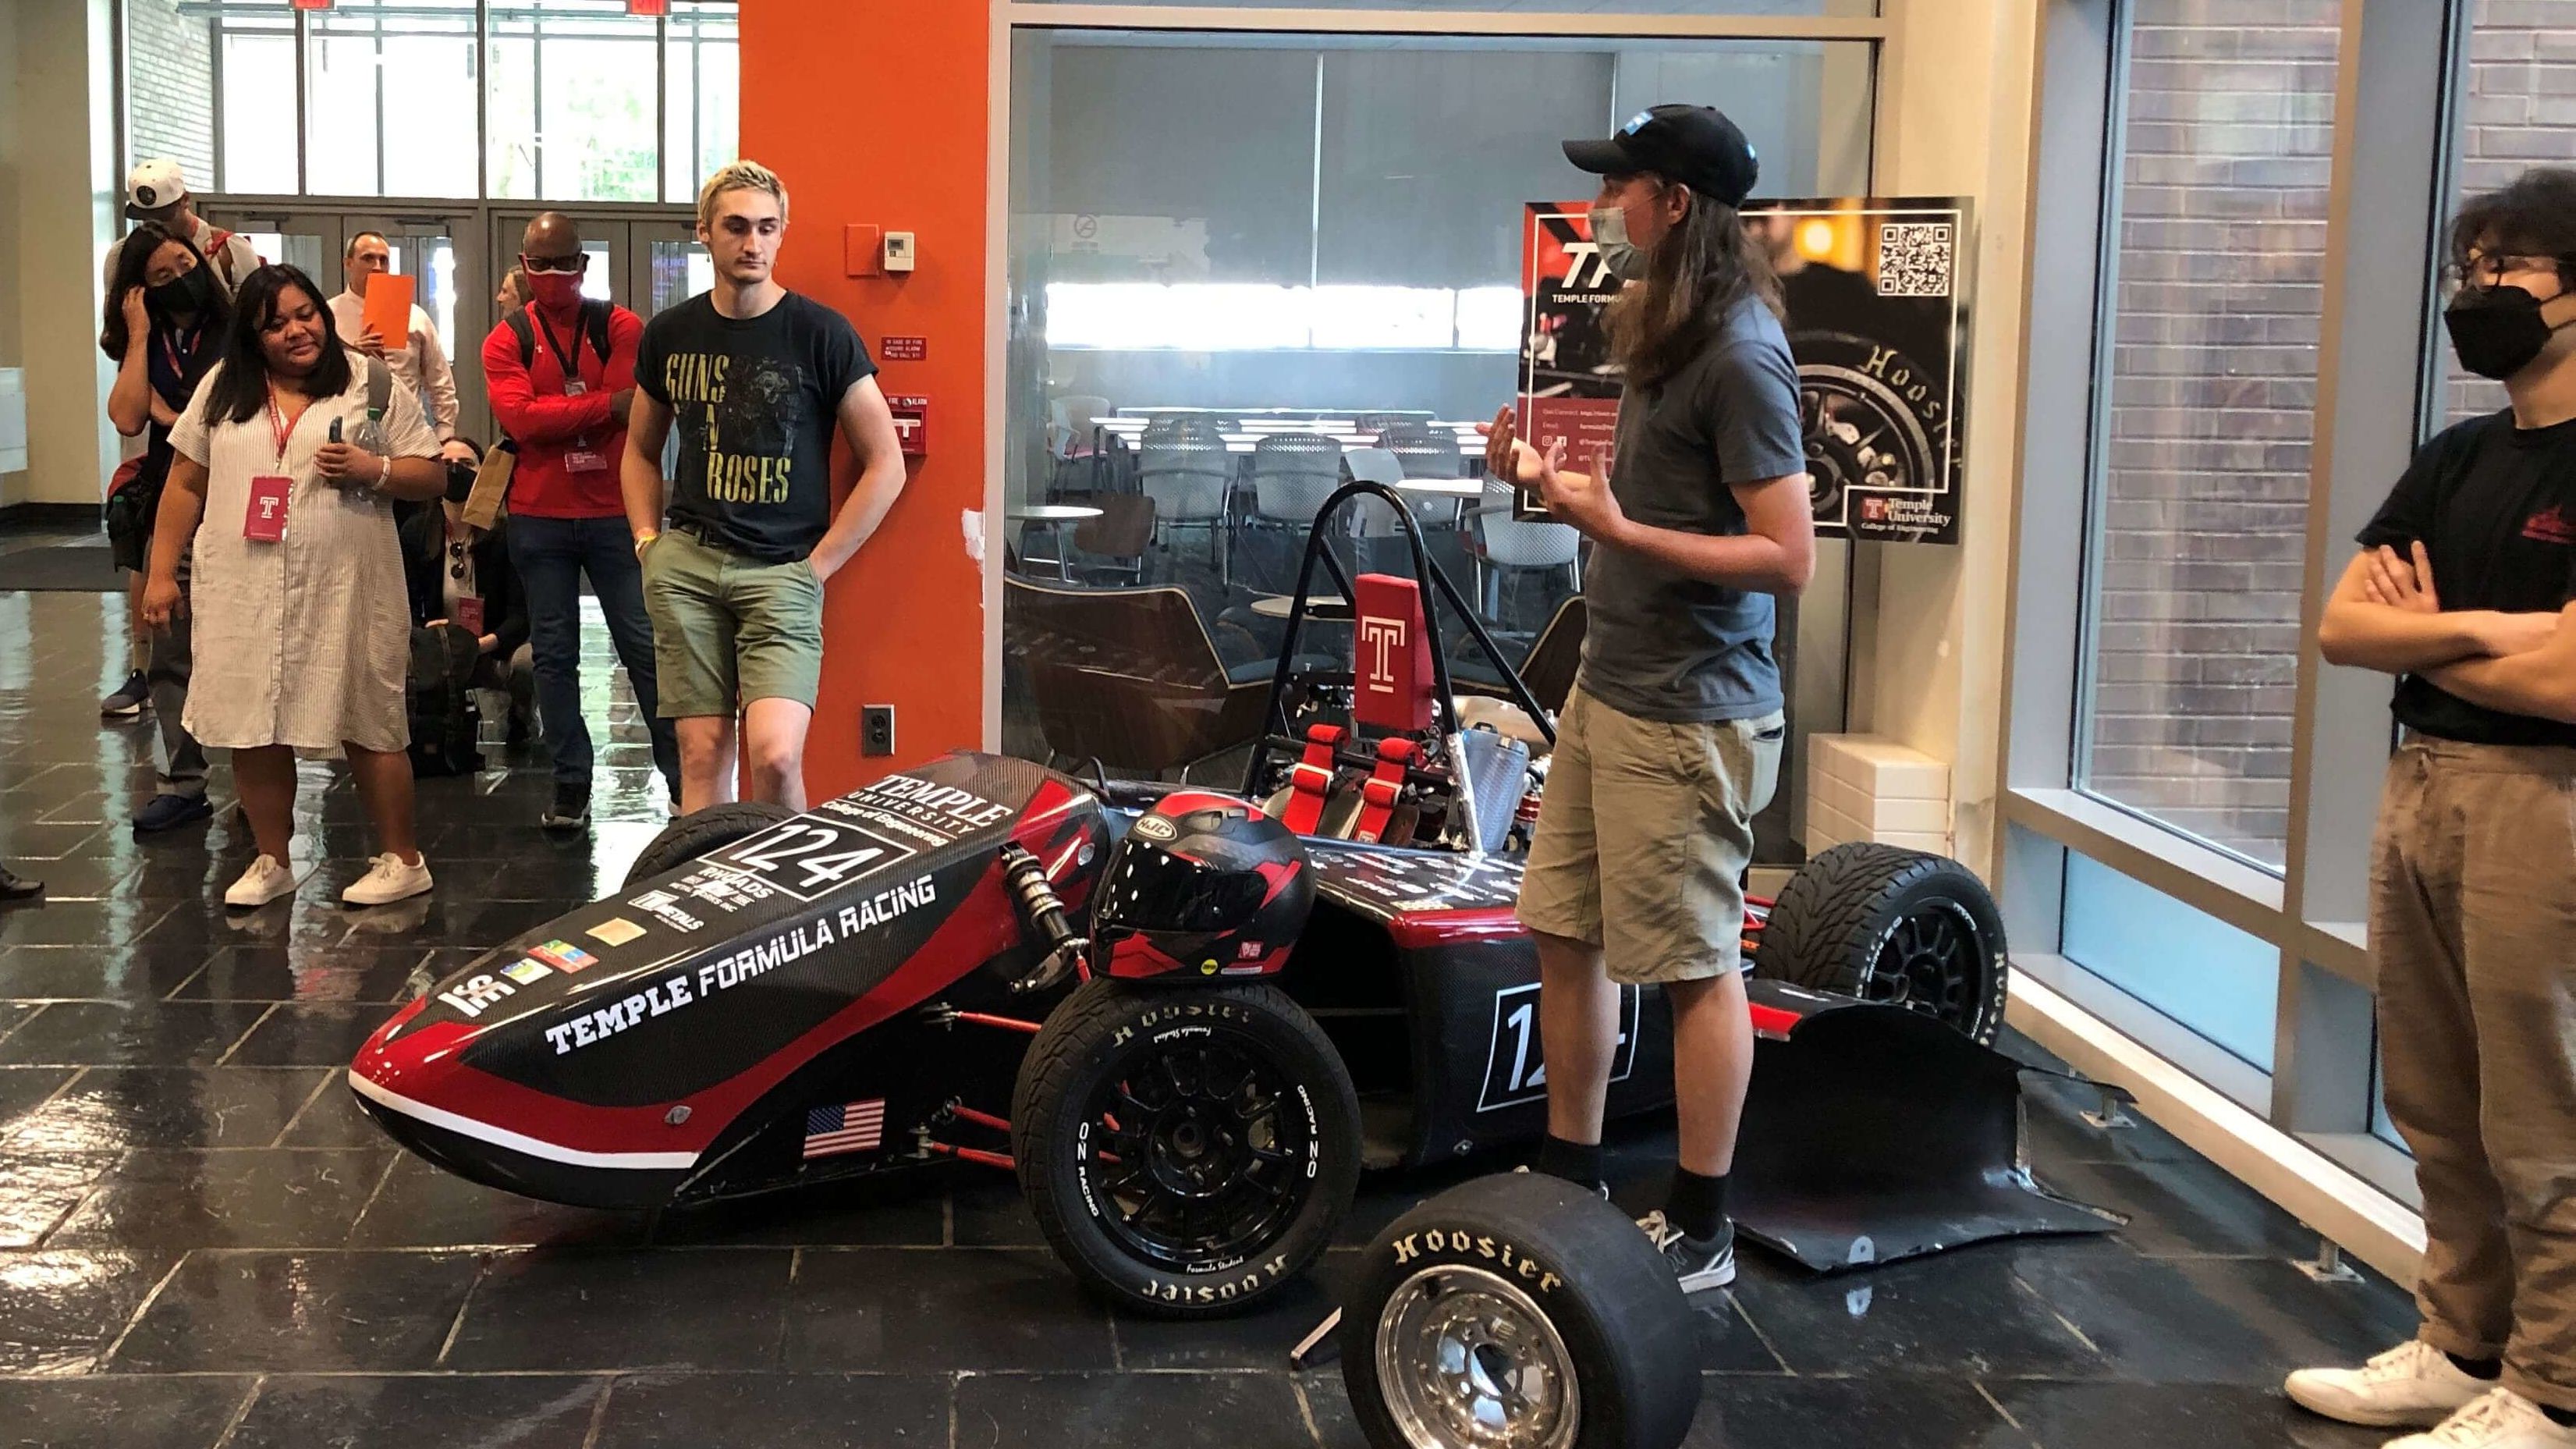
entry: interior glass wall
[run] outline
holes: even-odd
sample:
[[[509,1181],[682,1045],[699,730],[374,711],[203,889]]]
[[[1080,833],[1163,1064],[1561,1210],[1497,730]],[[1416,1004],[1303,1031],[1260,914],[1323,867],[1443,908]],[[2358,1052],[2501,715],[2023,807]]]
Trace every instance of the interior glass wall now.
[[[1518,663],[1579,593],[1581,560],[1570,528],[1514,523],[1484,481],[1472,424],[1513,399],[1519,369],[1523,202],[1588,199],[1596,184],[1563,161],[1562,139],[1600,134],[1662,100],[1722,104],[1758,149],[1764,195],[1862,194],[1868,187],[1873,45],[1865,41],[1474,38],[1370,35],[1028,30],[1012,44],[1006,493],[1014,661],[1067,611],[1095,614],[1142,586],[1179,592],[1131,606],[1140,616],[1181,599],[1159,668],[1182,684],[1131,711],[1206,726],[1155,731],[1103,719],[1098,695],[1069,700],[1016,663],[1005,670],[1005,744],[1017,754],[1079,759],[1113,748],[1112,768],[1174,771],[1243,733],[1218,721],[1228,689],[1266,683],[1282,642],[1281,606],[1321,494],[1378,458],[1401,475],[1434,555]],[[1309,632],[1299,650],[1348,663],[1348,626]],[[1495,674],[1449,623],[1451,665],[1464,679]],[[1361,537],[1350,557],[1396,562],[1395,539]],[[1047,519],[1042,509],[1102,507],[1101,518]]]

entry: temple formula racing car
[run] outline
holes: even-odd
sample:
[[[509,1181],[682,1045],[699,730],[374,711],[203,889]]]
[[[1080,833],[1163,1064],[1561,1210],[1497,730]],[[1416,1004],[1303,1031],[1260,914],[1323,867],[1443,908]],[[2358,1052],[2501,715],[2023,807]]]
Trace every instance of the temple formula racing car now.
[[[962,751],[791,816],[774,806],[721,805],[676,822],[639,856],[623,889],[482,956],[401,1008],[359,1051],[347,1078],[367,1112],[404,1146],[462,1177],[532,1197],[607,1208],[654,1208],[959,1161],[1015,1170],[1047,1238],[1078,1277],[1119,1303],[1180,1316],[1240,1311],[1302,1272],[1324,1250],[1364,1168],[1397,1170],[1538,1139],[1546,1119],[1535,950],[1514,917],[1520,858],[1482,847],[1522,814],[1523,780],[1503,775],[1478,807],[1452,709],[1354,750],[1370,707],[1295,737],[1277,702],[1279,734],[1303,754],[1259,798],[1071,775],[1018,759]],[[1858,845],[1820,856],[1748,922],[1757,1057],[1732,1197],[1746,1232],[1820,1270],[1893,1259],[2009,1233],[2101,1230],[2108,1219],[2040,1191],[2019,1167],[2017,1067],[1984,1044],[2000,1022],[2003,942],[1990,900],[1955,862]],[[1621,1117],[1668,1107],[1673,1087],[1668,1014],[1653,989],[1624,988],[1608,1109]]]

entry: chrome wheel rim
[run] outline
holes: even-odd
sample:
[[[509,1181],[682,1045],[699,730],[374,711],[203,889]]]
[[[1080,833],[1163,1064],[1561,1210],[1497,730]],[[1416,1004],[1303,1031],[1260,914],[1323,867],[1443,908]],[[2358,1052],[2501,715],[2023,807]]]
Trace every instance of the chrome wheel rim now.
[[[1566,1449],[1574,1443],[1580,1421],[1580,1392],[1569,1352],[1554,1325],[1521,1288],[1495,1273],[1465,1264],[1422,1268],[1398,1286],[1378,1319],[1374,1350],[1378,1381],[1393,1423],[1408,1443],[1420,1449]]]

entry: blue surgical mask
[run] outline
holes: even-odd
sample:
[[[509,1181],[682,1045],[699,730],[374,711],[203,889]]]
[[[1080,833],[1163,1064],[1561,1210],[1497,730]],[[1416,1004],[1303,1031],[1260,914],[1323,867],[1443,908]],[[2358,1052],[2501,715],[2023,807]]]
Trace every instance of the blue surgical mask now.
[[[1595,206],[1589,213],[1592,237],[1610,274],[1624,281],[1642,281],[1648,276],[1649,258],[1646,252],[1632,243],[1629,238],[1623,209]]]

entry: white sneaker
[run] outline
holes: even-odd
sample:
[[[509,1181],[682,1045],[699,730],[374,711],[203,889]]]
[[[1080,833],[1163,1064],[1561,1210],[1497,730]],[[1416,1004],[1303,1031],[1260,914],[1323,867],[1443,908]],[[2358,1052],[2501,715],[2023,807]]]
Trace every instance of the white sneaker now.
[[[2576,1444],[2576,1427],[2558,1425],[2531,1401],[2507,1389],[2495,1388],[2469,1403],[2427,1433],[2409,1435],[2390,1442],[2384,1449],[2565,1449]]]
[[[389,852],[372,858],[370,872],[343,892],[343,903],[354,908],[382,905],[425,893],[432,888],[433,881],[424,856],[407,865],[396,854]]]
[[[226,906],[236,908],[257,908],[295,892],[300,883],[299,875],[268,854],[262,854],[226,891],[224,899]]]
[[[2359,1369],[2302,1369],[2289,1375],[2283,1387],[2290,1398],[2313,1412],[2347,1423],[2376,1427],[2430,1427],[2487,1394],[2494,1385],[2463,1372],[2444,1353],[2418,1338],[2375,1356]]]

